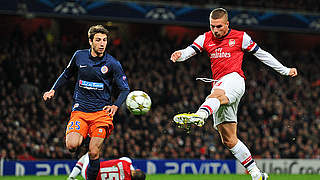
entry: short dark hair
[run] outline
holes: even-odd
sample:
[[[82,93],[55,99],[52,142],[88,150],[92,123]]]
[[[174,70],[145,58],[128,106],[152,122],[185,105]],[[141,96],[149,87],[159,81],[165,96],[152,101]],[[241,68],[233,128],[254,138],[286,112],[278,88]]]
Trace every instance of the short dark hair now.
[[[135,170],[134,169],[135,173],[132,174],[132,180],[145,180],[146,178],[146,176],[144,172],[139,169]]]
[[[228,13],[226,9],[222,8],[217,8],[213,10],[212,11],[210,14],[210,18],[213,19],[219,19],[225,16],[226,16],[227,21],[228,19]]]
[[[106,34],[107,36],[109,35],[109,31],[102,25],[93,25],[95,26],[91,26],[88,31],[88,38],[92,40],[93,40],[95,34],[99,33]]]

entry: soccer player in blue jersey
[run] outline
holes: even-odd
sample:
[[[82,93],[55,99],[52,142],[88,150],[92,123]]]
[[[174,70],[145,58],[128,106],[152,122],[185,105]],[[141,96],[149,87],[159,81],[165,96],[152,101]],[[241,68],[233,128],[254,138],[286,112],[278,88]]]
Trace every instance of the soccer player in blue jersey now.
[[[106,46],[107,44],[108,30],[101,25],[91,26],[88,32],[89,43],[91,47],[90,49],[80,50],[76,51],[70,61],[63,73],[59,77],[49,91],[44,93],[43,98],[45,101],[53,97],[56,90],[67,82],[73,75],[77,74],[77,81],[75,87],[73,99],[73,106],[71,116],[66,129],[66,146],[71,152],[75,152],[85,138],[89,135],[91,138],[89,146],[89,165],[87,171],[87,176],[88,180],[95,180],[98,173],[100,164],[99,159],[99,155],[104,139],[110,135],[113,129],[113,117],[120,106],[126,98],[129,92],[129,88],[126,76],[120,63],[113,57],[105,52]],[[114,103],[111,100],[112,85],[114,81],[120,91],[119,95]]]

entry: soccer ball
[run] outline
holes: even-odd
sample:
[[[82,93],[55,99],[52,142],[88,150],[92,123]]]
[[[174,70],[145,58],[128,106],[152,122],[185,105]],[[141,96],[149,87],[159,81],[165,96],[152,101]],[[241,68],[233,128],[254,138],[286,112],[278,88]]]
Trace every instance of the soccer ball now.
[[[129,93],[126,99],[126,104],[129,111],[135,115],[143,115],[147,113],[150,109],[151,105],[151,99],[148,95],[148,94],[142,91],[140,91],[136,90]]]

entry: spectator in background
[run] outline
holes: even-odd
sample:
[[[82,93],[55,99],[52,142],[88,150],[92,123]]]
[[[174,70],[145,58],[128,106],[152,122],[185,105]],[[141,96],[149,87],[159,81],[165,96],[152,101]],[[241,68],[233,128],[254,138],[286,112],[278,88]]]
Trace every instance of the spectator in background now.
[[[7,154],[7,153],[6,149],[1,149],[0,160],[7,160],[8,159]]]

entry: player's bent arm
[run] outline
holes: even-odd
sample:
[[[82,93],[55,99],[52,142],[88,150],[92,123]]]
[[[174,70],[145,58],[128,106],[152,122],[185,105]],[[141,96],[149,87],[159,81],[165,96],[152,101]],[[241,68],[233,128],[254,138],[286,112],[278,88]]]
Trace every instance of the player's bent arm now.
[[[172,54],[171,59],[174,62],[180,62],[184,61],[197,54],[195,50],[190,46],[187,47],[187,48],[180,50],[179,50],[174,53]],[[181,56],[175,56],[175,53],[178,52],[182,53],[179,55]]]
[[[269,53],[268,52],[263,50],[260,47],[253,55],[257,57],[260,61],[267,65],[271,67],[278,72],[283,75],[290,75],[289,73],[291,69],[284,66],[275,58]]]
[[[52,87],[51,90],[55,90],[61,86],[63,86],[68,80],[69,79],[74,75],[77,69],[76,64],[76,60],[77,52],[79,51],[76,51],[71,59],[69,63],[63,72],[58,78]]]

